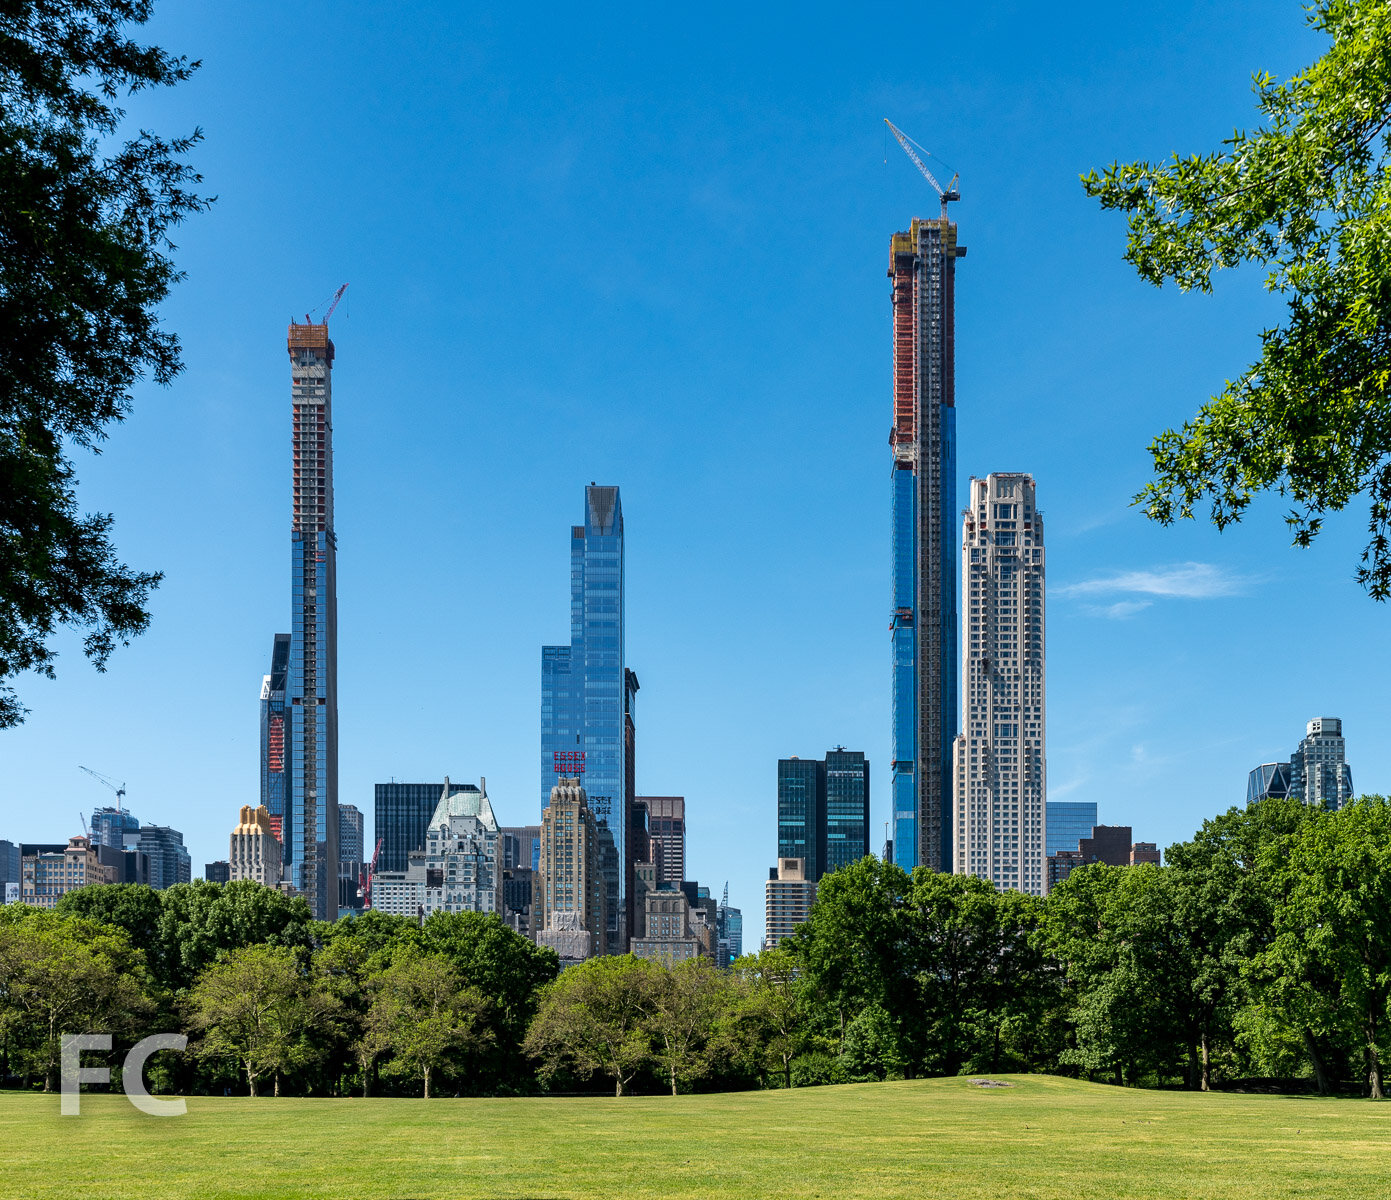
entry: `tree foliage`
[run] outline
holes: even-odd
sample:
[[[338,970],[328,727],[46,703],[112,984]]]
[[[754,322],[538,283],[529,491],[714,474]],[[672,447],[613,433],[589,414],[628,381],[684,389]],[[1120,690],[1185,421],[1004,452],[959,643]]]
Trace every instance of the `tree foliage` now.
[[[147,628],[149,596],[161,575],[131,570],[118,560],[110,536],[112,516],[79,511],[72,447],[98,451],[111,425],[129,413],[133,386],[145,376],[167,385],[181,368],[178,338],[160,326],[156,309],[181,277],[170,256],[172,227],[210,202],[195,191],[201,179],[184,159],[201,134],[165,139],[148,130],[121,142],[124,114],[117,97],[150,88],[171,86],[188,78],[198,64],[131,39],[126,29],[150,19],[151,0],[15,0],[0,9],[0,728],[18,723],[25,712],[10,681],[24,671],[54,676],[54,637],[62,626],[84,631],[84,651],[100,671],[114,648]]]
[[[1128,213],[1127,261],[1151,284],[1172,280],[1183,289],[1211,290],[1213,271],[1249,263],[1266,267],[1266,288],[1286,299],[1286,321],[1262,333],[1260,358],[1227,383],[1180,431],[1166,430],[1150,446],[1157,474],[1138,499],[1150,517],[1167,524],[1205,505],[1219,529],[1241,518],[1254,495],[1271,489],[1293,501],[1288,520],[1298,544],[1307,545],[1319,531],[1326,512],[1340,510],[1358,495],[1368,496],[1370,538],[1357,575],[1375,599],[1391,595],[1391,185],[1386,164],[1391,124],[1391,8],[1382,0],[1316,0],[1307,7],[1308,22],[1331,39],[1327,52],[1313,65],[1283,82],[1263,73],[1253,79],[1261,126],[1252,132],[1237,130],[1219,151],[1162,162],[1117,163],[1082,177],[1086,191],[1106,208]]]

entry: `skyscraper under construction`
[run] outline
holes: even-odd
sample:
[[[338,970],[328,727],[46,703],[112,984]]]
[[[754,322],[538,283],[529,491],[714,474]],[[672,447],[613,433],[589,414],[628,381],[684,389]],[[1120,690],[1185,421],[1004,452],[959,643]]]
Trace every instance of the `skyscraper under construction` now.
[[[334,350],[326,322],[314,323],[289,324],[288,347],[292,373],[293,439],[292,606],[287,704],[291,724],[290,784],[282,831],[287,879],[304,895],[316,919],[332,920],[338,913],[339,818],[337,801],[338,743],[336,667],[336,542],[333,517],[331,378]]]
[[[946,202],[958,195],[949,189],[943,196],[941,219],[913,219],[910,229],[891,238],[892,322],[893,327],[892,524],[892,789],[895,862],[907,869],[922,865],[938,871],[952,871],[952,753],[958,714],[958,653],[955,538],[954,263],[967,252],[957,241],[957,225],[948,219]],[[935,187],[935,182],[910,149],[910,155]]]

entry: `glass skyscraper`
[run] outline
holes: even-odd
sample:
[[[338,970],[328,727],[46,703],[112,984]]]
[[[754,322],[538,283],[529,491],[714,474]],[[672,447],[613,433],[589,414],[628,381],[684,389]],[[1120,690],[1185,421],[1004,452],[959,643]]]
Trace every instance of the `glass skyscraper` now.
[[[1346,744],[1343,736],[1340,718],[1320,717],[1307,722],[1305,737],[1296,748],[1288,762],[1263,764],[1251,771],[1248,780],[1247,803],[1269,798],[1292,797],[1310,805],[1332,811],[1338,810],[1354,796],[1351,768],[1346,759]]]
[[[870,766],[863,753],[838,747],[827,752],[825,760],[791,758],[778,760],[778,859],[803,859],[805,881],[815,884],[826,874],[858,861],[869,852],[869,782]]]
[[[630,707],[624,658],[624,536],[619,487],[590,485],[585,492],[585,524],[572,527],[570,543],[570,645],[542,647],[541,714],[541,806],[549,804],[552,789],[561,777],[580,777],[598,828],[599,869],[605,883],[605,936],[608,954],[626,951],[627,780],[625,714]]]
[[[863,753],[839,747],[827,753],[824,765],[825,792],[825,827],[824,872],[830,872],[859,861],[869,853],[870,766]]]
[[[892,483],[892,780],[893,844],[896,863],[908,870],[920,864],[939,871],[952,871],[952,749],[958,720],[958,662],[955,535],[954,280],[955,260],[967,252],[957,241],[957,226],[945,216],[938,219],[914,219],[908,232],[894,233],[891,242],[893,368]]]
[[[260,802],[271,815],[282,822],[289,810],[290,758],[286,724],[286,704],[291,636],[287,634],[275,634],[273,643],[270,672],[263,677],[260,704]]]
[[[334,348],[326,323],[290,324],[287,342],[292,374],[293,438],[293,516],[291,538],[292,607],[286,703],[292,728],[286,811],[282,829],[286,876],[306,899],[315,918],[329,921],[337,916],[339,856],[336,654],[336,544],[333,489],[331,382]]]

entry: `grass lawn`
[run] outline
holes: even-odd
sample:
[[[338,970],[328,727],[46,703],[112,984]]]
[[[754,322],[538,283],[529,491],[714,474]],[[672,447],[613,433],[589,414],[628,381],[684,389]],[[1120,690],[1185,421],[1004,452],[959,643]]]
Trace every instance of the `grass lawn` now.
[[[60,1117],[57,1096],[0,1093],[0,1197],[124,1200],[317,1197],[357,1200],[692,1197],[951,1198],[1279,1197],[1368,1197],[1391,1194],[1391,1102],[1146,1092],[1037,1076],[1003,1076],[1015,1086],[984,1090],[961,1078],[696,1097],[456,1100],[340,1100],[191,1098],[185,1117],[148,1118],[119,1096],[83,1096],[81,1117]]]

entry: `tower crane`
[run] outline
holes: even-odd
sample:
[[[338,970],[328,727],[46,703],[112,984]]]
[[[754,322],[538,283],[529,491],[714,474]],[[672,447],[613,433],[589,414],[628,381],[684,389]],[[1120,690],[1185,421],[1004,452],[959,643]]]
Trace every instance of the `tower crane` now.
[[[122,800],[126,794],[125,783],[116,781],[102,774],[84,766],[79,765],[79,769],[96,779],[108,788],[115,792],[117,800],[117,811],[123,811]]]
[[[366,870],[360,872],[360,881],[359,894],[362,898],[364,909],[371,909],[371,894],[373,882],[376,873],[379,856],[383,843],[383,839],[378,837],[370,863],[366,865]]]
[[[321,323],[326,326],[330,318],[341,300],[349,285],[348,283],[344,283],[337,290],[331,299],[328,303],[328,307]],[[314,323],[310,314],[306,314],[305,324],[310,324]]]
[[[959,179],[959,173],[954,173],[945,190],[913,148],[916,144],[885,117],[885,123],[906,154],[937,193],[941,202],[941,217],[944,222],[948,217],[948,202],[961,200],[961,196],[957,186]]]

